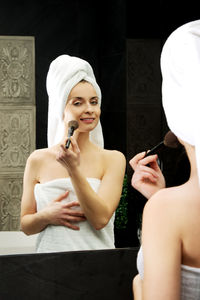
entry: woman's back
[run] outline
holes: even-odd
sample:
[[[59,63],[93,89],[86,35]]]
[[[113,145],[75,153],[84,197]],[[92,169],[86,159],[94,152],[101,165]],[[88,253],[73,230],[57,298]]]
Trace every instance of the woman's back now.
[[[175,289],[174,283],[178,292],[177,284],[179,283],[181,292],[183,294],[181,299],[188,300],[188,294],[193,295],[192,290],[194,288],[194,294],[199,293],[200,300],[200,257],[199,253],[200,245],[200,189],[196,182],[197,178],[191,178],[188,182],[180,186],[161,190],[154,195],[147,203],[144,210],[142,241],[145,261],[143,266],[143,255],[141,250],[138,255],[138,268],[142,278],[143,267],[144,268],[144,279],[148,277],[148,282],[152,285],[155,281],[157,286],[164,295],[169,289]],[[165,286],[160,274],[165,274],[166,285]],[[173,297],[179,297],[178,293]],[[192,274],[190,269],[193,267]],[[154,271],[152,272],[153,267]]]

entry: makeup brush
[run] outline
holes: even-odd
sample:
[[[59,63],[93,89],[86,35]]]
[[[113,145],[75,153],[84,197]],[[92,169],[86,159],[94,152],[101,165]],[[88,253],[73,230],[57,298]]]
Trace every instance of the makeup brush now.
[[[72,120],[68,122],[68,138],[66,142],[65,148],[68,149],[70,145],[71,141],[70,138],[73,134],[74,132],[79,126],[78,122],[76,120]]]
[[[177,148],[182,145],[181,144],[178,140],[176,136],[172,131],[168,131],[165,136],[163,141],[158,144],[151,149],[151,150],[146,153],[145,157],[150,156],[148,155],[160,154],[164,149],[165,151],[166,147],[173,148]]]

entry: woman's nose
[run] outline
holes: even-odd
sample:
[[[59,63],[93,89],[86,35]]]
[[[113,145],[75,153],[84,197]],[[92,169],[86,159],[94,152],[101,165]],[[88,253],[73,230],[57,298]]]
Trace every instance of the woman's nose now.
[[[85,111],[89,113],[93,112],[93,106],[89,103],[87,103],[86,106]]]

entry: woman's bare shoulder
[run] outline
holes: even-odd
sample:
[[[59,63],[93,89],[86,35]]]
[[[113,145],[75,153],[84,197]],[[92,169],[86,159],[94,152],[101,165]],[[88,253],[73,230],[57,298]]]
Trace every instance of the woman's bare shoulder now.
[[[107,171],[112,173],[112,176],[119,176],[120,173],[120,176],[124,176],[126,168],[126,159],[123,153],[119,151],[115,150],[104,150],[103,153],[103,160],[104,170],[108,170]]]
[[[106,159],[114,161],[113,160],[121,161],[125,162],[126,160],[125,155],[121,152],[117,150],[111,150],[103,149],[103,154]]]
[[[190,208],[192,204],[196,203],[200,205],[200,200],[199,196],[197,196],[195,192],[192,192],[188,184],[184,184],[179,186],[166,188],[160,190],[150,198],[147,202],[145,206],[145,210],[148,211],[152,211],[156,210],[161,212],[161,214],[169,213],[169,212],[180,215],[180,211],[183,214],[188,212],[189,206]]]
[[[27,161],[30,163],[35,162],[33,163],[39,162],[50,155],[51,154],[51,150],[50,152],[49,148],[44,148],[40,149],[37,149],[32,152],[29,156]]]

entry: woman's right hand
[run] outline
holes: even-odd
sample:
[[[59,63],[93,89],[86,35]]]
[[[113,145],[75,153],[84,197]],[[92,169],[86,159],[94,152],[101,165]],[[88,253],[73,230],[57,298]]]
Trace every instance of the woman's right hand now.
[[[156,155],[152,155],[145,157],[146,152],[142,152],[134,156],[129,162],[134,171],[131,182],[132,186],[148,199],[156,192],[161,189],[165,187],[165,179],[159,167],[157,162],[158,156]]]
[[[69,149],[66,149],[64,145],[62,144],[60,145],[60,149],[58,153],[57,152],[56,160],[65,168],[66,168],[69,174],[69,175],[80,166],[80,150],[78,146],[77,142],[74,137],[72,137],[70,138],[71,142],[71,145]]]
[[[75,207],[80,207],[80,205],[78,201],[74,201],[67,203],[62,202],[62,199],[63,200],[68,196],[69,192],[67,191],[56,199],[52,201],[51,201],[49,205],[43,209],[43,214],[45,211],[45,215],[47,219],[49,224],[54,225],[58,225],[65,226],[74,230],[80,230],[79,226],[75,225],[74,223],[83,221],[87,220],[82,210],[80,209],[72,209]]]

